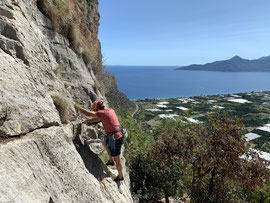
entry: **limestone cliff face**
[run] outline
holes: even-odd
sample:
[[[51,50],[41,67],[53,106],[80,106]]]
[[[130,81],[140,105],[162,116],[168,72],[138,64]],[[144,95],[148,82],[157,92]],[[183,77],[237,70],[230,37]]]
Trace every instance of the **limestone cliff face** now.
[[[0,140],[0,202],[56,202],[133,202],[129,190],[128,177],[126,173],[126,181],[118,185],[112,181],[111,176],[115,171],[107,168],[97,156],[103,149],[94,126],[87,130],[78,123],[75,110],[72,104],[72,99],[88,107],[96,99],[107,101],[105,96],[101,89],[96,76],[100,72],[102,63],[101,58],[100,44],[97,37],[99,16],[98,11],[98,2],[94,0],[65,1],[59,0],[45,1],[29,0],[1,0],[0,5]]]

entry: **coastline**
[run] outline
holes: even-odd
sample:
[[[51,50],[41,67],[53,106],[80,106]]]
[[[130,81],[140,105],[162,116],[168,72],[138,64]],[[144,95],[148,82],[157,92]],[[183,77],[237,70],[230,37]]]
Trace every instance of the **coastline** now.
[[[269,90],[256,91],[240,92],[220,93],[222,94],[209,94],[205,95],[201,94],[201,95],[183,96],[179,96],[173,97],[175,96],[169,97],[160,97],[156,98],[158,97],[148,98],[137,98],[135,99],[131,98],[127,98],[134,102],[141,100],[163,100],[170,99],[187,98],[200,97],[217,96],[225,95],[238,94],[244,94],[255,93],[259,93],[270,92],[270,88]]]
[[[199,71],[177,71],[170,67],[154,67],[150,68],[138,67],[126,67],[114,67],[109,69],[115,77],[120,91],[127,95],[128,98],[132,100],[143,99],[150,98],[148,99],[160,98],[164,99],[166,98],[189,97],[194,96],[211,95],[249,92],[254,91],[266,91],[270,90],[270,73],[252,72],[221,72]]]

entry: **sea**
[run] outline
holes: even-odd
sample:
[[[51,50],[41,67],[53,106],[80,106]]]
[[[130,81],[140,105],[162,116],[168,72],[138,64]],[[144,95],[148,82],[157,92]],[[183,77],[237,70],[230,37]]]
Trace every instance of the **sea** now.
[[[132,100],[151,98],[170,98],[183,97],[198,96],[211,95],[224,94],[264,91],[270,91],[270,72],[224,72],[202,71],[175,70],[180,66],[105,66],[116,77],[119,90],[128,96],[128,98]]]

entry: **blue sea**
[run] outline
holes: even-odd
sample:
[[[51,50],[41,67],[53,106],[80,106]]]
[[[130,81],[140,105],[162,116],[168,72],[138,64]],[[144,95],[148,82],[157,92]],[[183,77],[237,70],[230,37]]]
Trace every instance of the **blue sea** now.
[[[113,73],[117,80],[118,87],[120,91],[127,95],[128,98],[132,100],[150,98],[163,98],[182,97],[193,96],[210,95],[234,93],[257,91],[265,91],[270,90],[270,72],[222,72],[200,71],[196,71],[174,70],[179,67],[153,66],[106,66]]]

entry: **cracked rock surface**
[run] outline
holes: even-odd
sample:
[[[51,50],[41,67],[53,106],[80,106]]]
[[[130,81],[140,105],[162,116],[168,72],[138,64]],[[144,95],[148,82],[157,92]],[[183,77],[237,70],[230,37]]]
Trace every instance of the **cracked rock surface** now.
[[[119,202],[124,203],[133,202],[129,189],[129,177],[124,168],[125,180],[119,184],[114,183],[111,177],[116,175],[116,170],[107,168],[98,156],[103,150],[99,132],[96,128],[78,125],[76,112],[72,104],[73,99],[87,107],[96,99],[102,99],[106,104],[107,101],[101,90],[95,86],[96,77],[90,64],[86,64],[83,59],[70,48],[69,41],[63,36],[53,31],[50,20],[39,11],[36,0],[0,0],[0,7],[0,203],[44,203],[91,202],[95,203],[110,202]],[[100,53],[100,44],[97,38],[99,17],[97,0],[81,0],[77,2],[86,10],[85,21],[93,36],[93,45]]]
[[[44,126],[61,125],[61,120],[51,97],[56,95],[60,97],[70,98],[69,104],[71,110],[68,117],[71,121],[75,119],[75,111],[71,104],[72,98],[81,103],[89,105],[94,100],[101,99],[106,102],[106,98],[102,95],[99,89],[94,88],[96,79],[90,64],[85,64],[81,56],[79,56],[70,48],[68,40],[63,36],[55,32],[51,28],[51,21],[39,11],[35,1],[22,0],[15,3],[9,0],[0,1],[0,94],[1,98],[0,103],[0,114],[7,113],[5,119],[0,127],[0,135],[7,136],[16,136],[27,133]],[[99,40],[95,43],[99,44]],[[87,4],[86,0],[83,1]]]
[[[72,125],[67,125],[62,127],[51,127],[37,130],[24,136],[23,138],[11,141],[4,145],[0,145],[0,202],[25,202],[29,203],[40,202],[49,202],[50,198],[52,202],[91,202],[95,203],[112,202],[120,202],[124,203],[132,201],[129,191],[128,180],[117,185],[112,179],[111,175],[116,173],[116,169],[108,169],[95,153],[92,152],[77,139],[73,141]],[[124,171],[125,176],[127,171]]]

